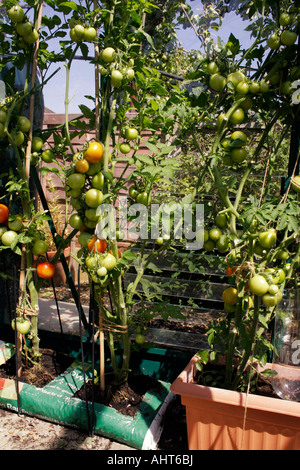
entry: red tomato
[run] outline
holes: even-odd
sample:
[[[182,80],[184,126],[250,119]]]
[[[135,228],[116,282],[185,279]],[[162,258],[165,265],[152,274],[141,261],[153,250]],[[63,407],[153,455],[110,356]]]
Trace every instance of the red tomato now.
[[[9,210],[7,206],[3,204],[0,204],[0,223],[3,223],[7,221],[9,214]]]
[[[55,271],[55,267],[52,263],[48,262],[42,262],[37,265],[37,272],[38,276],[44,279],[49,279],[53,277]]]

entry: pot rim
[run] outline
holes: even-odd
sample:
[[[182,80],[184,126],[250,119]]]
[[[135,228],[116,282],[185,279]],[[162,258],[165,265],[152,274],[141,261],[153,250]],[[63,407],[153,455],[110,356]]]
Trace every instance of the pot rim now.
[[[279,398],[266,397],[264,396],[219,388],[196,384],[193,381],[196,369],[195,365],[198,359],[197,354],[195,354],[185,368],[179,375],[171,385],[170,389],[173,393],[184,396],[195,398],[200,398],[209,402],[216,401],[221,404],[229,404],[233,406],[240,407],[240,406],[254,409],[267,410],[286,415],[295,416],[300,418],[300,402],[290,401]],[[271,368],[272,364],[267,363],[265,368]]]

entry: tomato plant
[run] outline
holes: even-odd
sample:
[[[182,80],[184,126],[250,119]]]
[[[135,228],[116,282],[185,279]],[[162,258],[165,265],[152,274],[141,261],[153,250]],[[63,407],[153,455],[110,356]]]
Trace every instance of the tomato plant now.
[[[286,287],[299,287],[299,277],[297,273],[299,256],[299,192],[300,182],[296,156],[300,146],[293,141],[292,148],[284,135],[284,128],[299,134],[299,120],[293,121],[292,115],[296,109],[292,99],[292,82],[298,76],[299,58],[295,44],[299,37],[298,17],[300,9],[291,2],[284,4],[266,4],[264,14],[252,3],[252,19],[248,17],[249,5],[240,7],[242,15],[249,18],[251,31],[255,40],[246,50],[232,32],[223,48],[214,41],[202,27],[203,15],[192,24],[204,43],[205,54],[195,65],[191,64],[187,75],[188,79],[195,78],[206,86],[189,93],[190,98],[185,107],[186,119],[177,114],[185,141],[190,136],[189,152],[197,151],[204,169],[196,183],[199,201],[211,196],[204,234],[204,250],[219,258],[226,271],[229,286],[223,290],[224,315],[219,321],[212,322],[209,336],[213,363],[218,355],[217,347],[222,344],[221,353],[226,357],[225,378],[220,386],[235,389],[244,387],[249,379],[243,368],[252,361],[262,361],[272,350],[272,345],[262,339],[261,332],[268,329]],[[259,132],[249,133],[249,129],[257,119],[263,125]],[[286,183],[284,189],[277,184],[275,176],[278,169]],[[203,140],[199,131],[199,121],[209,129]],[[285,144],[290,152],[290,163],[282,159]],[[255,9],[260,26],[252,20]],[[267,54],[258,52],[262,43]],[[192,112],[197,115],[196,123],[191,120]],[[264,174],[264,178],[255,179],[260,171]],[[207,137],[212,131],[213,135],[210,143]],[[256,53],[260,56],[259,62],[255,62]],[[294,207],[289,214],[287,208]]]

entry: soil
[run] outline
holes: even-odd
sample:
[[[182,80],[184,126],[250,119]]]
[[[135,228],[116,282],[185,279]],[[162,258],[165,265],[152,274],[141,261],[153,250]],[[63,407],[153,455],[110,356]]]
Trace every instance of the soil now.
[[[105,383],[105,389],[102,393],[99,384],[88,383],[79,390],[74,396],[84,400],[87,398],[90,402],[100,403],[114,408],[124,415],[135,416],[139,409],[139,406],[143,397],[147,391],[159,391],[161,388],[161,384],[156,380],[144,375],[138,375],[130,373],[127,381],[118,386],[113,383]]]
[[[225,372],[225,367],[222,365],[210,364],[206,364],[204,367],[203,372],[198,372],[194,378],[194,382],[200,384],[204,385],[217,387],[221,387],[224,382]],[[278,395],[274,391],[270,381],[265,377],[263,375],[259,375],[256,379],[251,388],[250,393],[254,393],[257,395],[265,396],[279,399]],[[202,377],[208,377],[208,380],[203,383]],[[212,380],[215,383],[211,383]]]
[[[22,371],[19,379],[21,382],[33,385],[37,387],[43,387],[46,385],[56,377],[62,373],[70,366],[73,361],[74,360],[65,355],[49,349],[40,349],[41,357],[39,363],[33,363],[24,357],[22,359]],[[15,358],[13,355],[4,365],[0,366],[0,377],[11,379],[16,379],[16,369]]]

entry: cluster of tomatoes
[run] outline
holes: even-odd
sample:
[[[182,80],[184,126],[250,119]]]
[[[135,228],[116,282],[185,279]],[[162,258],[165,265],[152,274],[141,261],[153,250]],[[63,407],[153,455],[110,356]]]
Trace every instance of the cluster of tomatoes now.
[[[295,16],[286,12],[282,12],[279,18],[279,25],[280,27],[277,32],[273,33],[269,38],[267,42],[268,46],[273,50],[278,50],[282,44],[284,46],[289,46],[294,45],[296,41],[298,36],[296,31],[294,30],[293,26],[295,26]]]
[[[226,89],[227,95],[231,94],[233,99],[233,104],[239,100],[239,104],[228,111],[226,110],[217,117],[217,125],[227,131],[230,126],[245,124],[248,112],[255,107],[254,103],[257,98],[266,97],[270,91],[280,98],[290,99],[293,92],[292,82],[300,78],[300,68],[296,63],[296,53],[293,53],[293,48],[298,37],[297,28],[297,17],[288,13],[282,13],[280,16],[280,28],[278,32],[271,35],[268,40],[267,44],[273,54],[270,55],[267,74],[260,80],[251,79],[244,74],[242,70],[237,70],[226,72],[226,67],[224,63],[218,59],[210,61],[206,67],[209,87],[216,92],[220,93]],[[220,147],[222,154],[222,160],[225,165],[238,165],[246,161],[249,153],[245,148],[247,137],[242,131],[236,131],[227,136],[220,141]],[[284,57],[279,57],[276,55],[278,50],[284,52]]]
[[[114,48],[110,47],[105,47],[101,52],[99,57],[101,62],[99,66],[99,71],[102,76],[110,76],[110,80],[112,85],[116,88],[121,87],[126,81],[130,82],[134,79],[135,73],[133,68],[134,64],[134,59],[130,58],[127,63],[124,63],[121,55],[116,52]]]
[[[277,253],[272,267],[263,268],[252,275],[245,288],[246,291],[261,298],[263,305],[271,308],[275,307],[282,298],[283,283],[290,268],[289,259],[291,255],[287,249],[280,249]],[[253,228],[249,231],[253,233],[253,251],[254,257],[262,260],[267,256],[270,250],[276,248],[277,238],[277,234],[275,230],[271,228],[257,233],[253,232],[257,230],[253,223]],[[233,287],[229,287],[223,293],[224,307],[227,312],[234,311],[237,300],[237,289]],[[232,266],[227,266],[226,273],[229,277],[236,276],[241,276],[246,279],[249,275],[249,270],[246,266],[245,269],[239,268]],[[253,299],[247,294],[245,304],[248,308],[252,308],[253,304]],[[233,262],[235,254],[233,249]]]
[[[213,227],[203,230],[203,247],[205,251],[210,252],[214,251],[216,249],[221,253],[225,253],[229,250],[231,245],[229,237],[225,231],[228,225],[228,221],[227,217],[225,213],[219,213],[215,218]]]
[[[104,149],[102,143],[95,141],[91,141],[82,151],[75,154],[72,163],[71,172],[67,178],[67,193],[70,198],[70,202],[74,210],[69,219],[69,223],[72,228],[80,230],[78,241],[82,248],[77,255],[82,257],[83,269],[88,272],[94,282],[98,283],[106,281],[110,271],[114,270],[117,263],[115,256],[111,252],[105,239],[100,239],[95,236],[95,229],[99,219],[99,215],[97,211],[98,206],[102,203],[104,195],[102,191],[105,180],[102,168]]]
[[[260,273],[254,274],[247,285],[245,290],[247,291],[242,300],[242,307],[244,311],[253,308],[253,300],[252,295],[255,295],[261,298],[262,302],[265,307],[272,308],[276,306],[282,299],[282,284],[286,276],[285,270],[281,268],[268,268]],[[229,313],[234,313],[238,299],[238,292],[236,287],[230,286],[223,291],[222,296],[224,303],[224,310]],[[230,269],[230,276],[235,270]]]
[[[70,32],[70,36],[71,40],[77,43],[79,43],[83,41],[89,42],[93,42],[96,38],[97,37],[97,33],[96,29],[92,26],[83,23],[79,20],[78,20],[73,17],[69,20]]]
[[[34,27],[32,23],[28,20],[22,7],[18,4],[17,4],[8,9],[7,13],[14,26],[17,36],[16,38],[18,46],[24,48],[28,45],[33,44],[36,42],[39,36],[38,31]]]
[[[4,107],[0,109],[0,139],[8,139],[9,144],[15,145],[19,147],[24,143],[26,134],[29,132],[31,125],[29,119],[25,116],[22,115],[18,116],[13,116],[9,117],[7,114],[7,111]]]
[[[13,249],[18,242],[18,237],[21,232],[26,229],[23,219],[20,215],[11,214],[8,207],[4,204],[0,204],[0,234],[2,246]],[[55,266],[51,263],[47,261],[37,262],[36,269],[37,274],[40,278],[49,279],[53,277],[55,270]],[[32,251],[35,256],[45,255],[47,253],[49,246],[47,242],[43,240],[41,235],[37,230],[36,236],[32,243]]]

